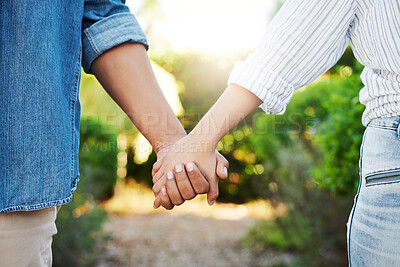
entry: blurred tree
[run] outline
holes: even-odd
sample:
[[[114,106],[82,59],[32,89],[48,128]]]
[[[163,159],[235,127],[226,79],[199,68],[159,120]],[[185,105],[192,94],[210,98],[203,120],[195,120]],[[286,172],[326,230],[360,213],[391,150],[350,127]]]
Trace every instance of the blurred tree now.
[[[109,199],[112,195],[117,178],[117,157],[119,150],[117,144],[117,136],[115,128],[105,124],[98,120],[98,118],[84,117],[82,119],[79,157],[81,167],[80,170],[80,175],[82,178],[79,184],[81,187],[85,188],[85,192],[91,194],[95,200],[104,200]]]
[[[330,85],[329,97],[321,99],[321,106],[328,112],[329,116],[318,125],[315,137],[313,140],[315,145],[322,151],[323,157],[323,161],[321,165],[313,168],[313,174],[322,187],[328,189],[335,194],[348,195],[352,195],[356,192],[359,182],[358,168],[359,152],[362,140],[362,136],[365,128],[361,123],[361,117],[365,107],[359,103],[358,93],[362,85],[358,72],[353,76],[353,69],[348,66],[337,67],[338,75],[334,75],[329,83]]]

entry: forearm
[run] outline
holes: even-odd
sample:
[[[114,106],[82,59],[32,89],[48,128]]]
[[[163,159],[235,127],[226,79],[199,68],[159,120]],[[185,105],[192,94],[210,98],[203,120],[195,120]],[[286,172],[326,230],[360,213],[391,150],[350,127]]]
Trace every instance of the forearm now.
[[[232,84],[227,88],[214,105],[202,119],[192,132],[189,134],[194,138],[201,143],[203,148],[208,149],[215,149],[220,139],[251,112],[263,102],[256,96],[256,95],[244,88],[234,84]]]
[[[185,131],[168,104],[157,82],[153,72],[144,46],[140,44],[125,43],[111,49],[100,56],[92,63],[91,70],[108,93],[125,112],[138,129],[149,141],[156,152],[166,145],[170,144],[186,135]]]

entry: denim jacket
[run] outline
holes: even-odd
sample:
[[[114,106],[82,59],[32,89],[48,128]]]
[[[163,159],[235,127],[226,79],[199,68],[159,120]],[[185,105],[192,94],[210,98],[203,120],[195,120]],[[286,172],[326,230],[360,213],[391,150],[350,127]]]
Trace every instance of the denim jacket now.
[[[70,201],[79,176],[78,161],[80,106],[78,96],[81,66],[89,73],[91,64],[104,51],[124,42],[136,42],[144,44],[147,49],[147,41],[145,35],[123,0],[26,0],[22,1],[8,0],[0,0],[0,191],[0,212],[41,209],[50,206],[63,204]]]

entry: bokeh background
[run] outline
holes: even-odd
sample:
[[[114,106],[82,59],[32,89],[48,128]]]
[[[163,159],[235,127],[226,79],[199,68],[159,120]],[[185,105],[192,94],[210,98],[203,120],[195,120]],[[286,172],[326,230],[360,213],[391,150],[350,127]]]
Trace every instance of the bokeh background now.
[[[93,76],[82,73],[80,96],[82,107],[80,158],[80,181],[72,203],[62,207],[57,220],[58,232],[53,245],[55,266],[345,266],[347,261],[346,250],[346,223],[358,184],[358,160],[362,134],[361,115],[364,107],[358,102],[358,93],[362,86],[359,76],[361,67],[355,60],[349,46],[339,63],[312,83],[296,92],[284,115],[266,115],[259,110],[253,112],[220,141],[218,149],[230,162],[229,179],[220,182],[220,195],[215,206],[209,208],[203,195],[169,212],[152,209],[151,169],[156,157],[146,139],[139,133],[119,107],[113,102]],[[127,4],[135,14],[146,33],[150,43],[149,53],[156,76],[169,103],[188,132],[194,127],[226,87],[226,82],[235,62],[242,60],[256,48],[266,27],[283,2],[276,0],[167,0],[128,0]]]

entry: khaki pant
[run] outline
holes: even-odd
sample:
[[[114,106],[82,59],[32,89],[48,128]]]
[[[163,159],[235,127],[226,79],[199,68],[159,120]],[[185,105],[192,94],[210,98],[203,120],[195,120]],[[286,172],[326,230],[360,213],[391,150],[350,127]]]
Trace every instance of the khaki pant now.
[[[52,266],[52,252],[51,250],[52,238],[57,232],[55,221],[59,207],[51,207],[40,210],[30,211],[22,211],[0,214],[0,267],[24,267],[26,266],[33,267]]]

